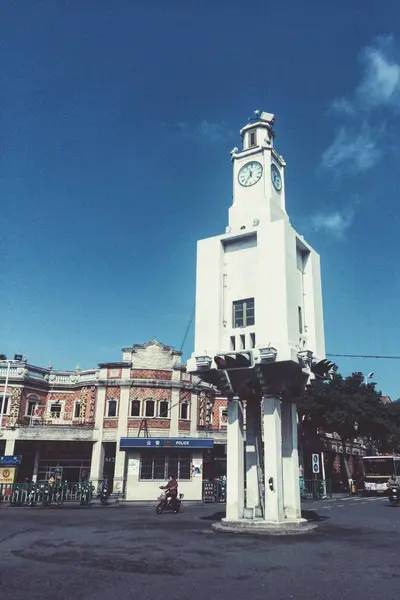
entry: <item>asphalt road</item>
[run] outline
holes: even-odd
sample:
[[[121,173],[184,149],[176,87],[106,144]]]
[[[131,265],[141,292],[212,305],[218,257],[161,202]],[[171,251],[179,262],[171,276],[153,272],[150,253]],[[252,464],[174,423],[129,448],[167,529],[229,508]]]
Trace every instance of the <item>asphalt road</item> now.
[[[0,599],[5,600],[57,600],[72,599],[99,600],[124,598],[211,600],[225,599],[234,600],[348,599],[352,597],[365,600],[397,598],[400,591],[400,509],[389,507],[387,499],[368,499],[359,498],[304,503],[305,516],[318,521],[318,530],[301,536],[268,537],[214,533],[209,525],[221,517],[221,505],[187,506],[184,513],[156,515],[153,508],[144,506],[34,509],[24,508],[0,508]]]

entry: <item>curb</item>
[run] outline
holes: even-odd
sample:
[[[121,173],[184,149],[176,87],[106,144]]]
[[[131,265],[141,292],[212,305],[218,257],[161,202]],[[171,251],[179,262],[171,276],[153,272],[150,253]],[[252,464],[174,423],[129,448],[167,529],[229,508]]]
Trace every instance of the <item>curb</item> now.
[[[280,525],[280,524],[275,525],[270,523],[257,522],[231,521],[225,522],[213,523],[211,527],[215,531],[222,533],[244,534],[253,535],[278,536],[289,536],[305,534],[313,531],[319,527],[315,524],[307,522],[303,524],[297,523]]]

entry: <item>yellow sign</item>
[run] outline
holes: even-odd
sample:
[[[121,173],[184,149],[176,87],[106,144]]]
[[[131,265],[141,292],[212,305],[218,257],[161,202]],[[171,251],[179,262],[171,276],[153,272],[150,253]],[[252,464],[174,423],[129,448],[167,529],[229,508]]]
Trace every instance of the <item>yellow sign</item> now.
[[[16,471],[15,467],[0,467],[0,484],[13,484],[15,476],[15,471]]]

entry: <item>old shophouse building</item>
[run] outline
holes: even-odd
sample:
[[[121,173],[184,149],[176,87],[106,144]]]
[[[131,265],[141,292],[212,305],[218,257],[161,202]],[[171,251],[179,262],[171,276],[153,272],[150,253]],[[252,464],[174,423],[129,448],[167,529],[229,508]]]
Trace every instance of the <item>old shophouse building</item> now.
[[[128,500],[151,500],[157,496],[159,486],[171,472],[178,477],[181,490],[188,499],[196,500],[202,498],[202,481],[225,473],[226,439],[226,401],[216,398],[211,388],[186,372],[181,362],[181,353],[154,340],[147,343],[123,349],[121,362],[102,363],[96,368],[87,370],[63,371],[34,366],[26,362],[9,364],[9,374],[3,406],[3,397],[8,363],[0,362],[0,416],[2,413],[0,436],[0,455],[21,455],[22,461],[17,473],[17,480],[45,481],[52,473],[60,480],[72,482],[89,479],[96,483],[106,478],[115,491],[124,491]]]

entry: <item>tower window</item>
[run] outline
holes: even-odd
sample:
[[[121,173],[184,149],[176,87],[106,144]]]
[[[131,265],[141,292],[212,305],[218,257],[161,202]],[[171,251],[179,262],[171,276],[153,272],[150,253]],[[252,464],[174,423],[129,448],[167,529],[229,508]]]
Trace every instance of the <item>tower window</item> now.
[[[249,132],[249,148],[253,147],[257,145],[257,139],[256,130],[253,130]]]
[[[230,339],[230,350],[235,350],[236,348],[236,343],[235,336],[231,336]]]
[[[255,333],[250,333],[250,346],[251,348],[255,348],[256,342],[256,337]]]
[[[298,310],[298,315],[299,333],[302,334],[303,332],[303,320],[302,309],[299,305]]]
[[[255,324],[255,305],[254,298],[249,298],[244,300],[240,300],[233,302],[233,326],[234,328],[251,326]]]

